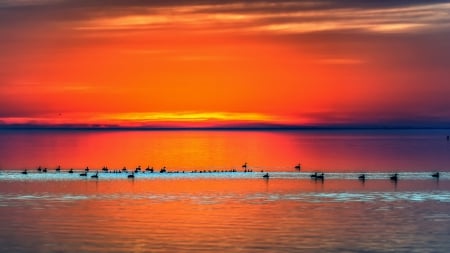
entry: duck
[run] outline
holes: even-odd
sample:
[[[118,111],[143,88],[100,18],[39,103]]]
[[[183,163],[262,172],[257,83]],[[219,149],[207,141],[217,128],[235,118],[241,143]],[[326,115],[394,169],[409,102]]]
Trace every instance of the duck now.
[[[133,178],[134,179],[135,178],[134,173],[133,171],[131,175],[130,173],[127,177],[128,178]]]
[[[73,173],[74,172],[73,169],[71,169],[67,172],[69,173]]]
[[[60,172],[61,168],[59,165],[55,170],[56,172]]]
[[[323,180],[324,178],[324,173],[318,174],[318,172],[314,172],[316,173],[310,175],[311,179],[318,180]]]
[[[439,178],[440,177],[440,173],[438,172],[436,172],[431,175],[433,178]]]
[[[301,168],[301,164],[299,164],[301,163],[297,164],[294,168],[298,170],[302,169]]]
[[[25,168],[25,170],[20,173],[24,174],[28,174],[27,170]]]
[[[320,173],[322,174],[316,176],[316,179],[320,179],[323,180],[324,178],[324,173]]]
[[[265,173],[262,177],[266,179],[269,179],[269,173]]]
[[[362,174],[358,176],[358,179],[362,181],[365,181],[365,174]]]
[[[395,182],[398,180],[398,173],[394,173],[394,174],[390,176],[390,180],[391,180]]]
[[[79,176],[87,176],[87,171],[84,172],[79,174]]]
[[[245,162],[242,166],[242,168],[246,169],[247,167],[247,162]]]
[[[98,178],[98,172],[97,170],[96,174],[92,175],[91,178]]]

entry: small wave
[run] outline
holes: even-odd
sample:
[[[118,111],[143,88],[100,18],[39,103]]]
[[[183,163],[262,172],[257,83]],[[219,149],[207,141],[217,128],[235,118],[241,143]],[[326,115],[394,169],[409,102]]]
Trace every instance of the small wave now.
[[[28,172],[28,174],[23,174],[19,171],[2,171],[0,174],[0,180],[14,181],[15,180],[23,181],[34,180],[95,180],[119,180],[117,179],[130,180],[127,173],[121,173],[99,172],[98,178],[90,178],[96,173],[90,172],[85,177],[79,176],[79,171],[72,174],[65,172],[49,172],[45,173],[33,172]],[[134,174],[133,180],[154,179],[261,179],[265,172],[196,172],[158,173],[140,172]],[[270,178],[279,179],[310,179],[312,172],[269,172]],[[437,179],[432,177],[430,172],[398,172],[398,180],[422,180]],[[325,174],[325,179],[356,180],[363,173],[341,172],[329,172]],[[380,172],[364,173],[366,180],[376,179],[374,180],[388,179],[394,173]],[[440,172],[439,176],[439,180],[450,180],[450,172]]]

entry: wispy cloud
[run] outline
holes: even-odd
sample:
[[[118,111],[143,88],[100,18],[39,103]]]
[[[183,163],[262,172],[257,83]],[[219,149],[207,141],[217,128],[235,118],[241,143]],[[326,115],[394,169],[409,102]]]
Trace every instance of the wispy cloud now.
[[[75,25],[74,29],[81,30],[105,30],[180,29],[198,31],[230,32],[228,31],[247,33],[251,32],[280,33],[305,33],[344,30],[351,30],[369,32],[416,32],[428,29],[448,29],[450,22],[450,3],[432,3],[403,6],[375,6],[371,7],[346,5],[327,6],[326,1],[308,2],[282,2],[257,2],[245,3],[191,5],[172,7],[151,7],[140,9],[139,12],[131,10],[120,13],[98,17],[94,16]]]

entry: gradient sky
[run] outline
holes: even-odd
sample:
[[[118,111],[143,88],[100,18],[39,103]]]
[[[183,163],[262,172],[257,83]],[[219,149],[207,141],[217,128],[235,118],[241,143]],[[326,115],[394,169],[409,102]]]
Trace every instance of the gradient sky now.
[[[159,1],[29,0],[0,0],[0,124],[61,125],[182,126],[206,126],[248,124],[283,124],[307,126],[318,125],[423,126],[450,127],[450,1],[408,1],[404,0],[382,1],[330,0],[306,1],[203,1],[169,0]]]

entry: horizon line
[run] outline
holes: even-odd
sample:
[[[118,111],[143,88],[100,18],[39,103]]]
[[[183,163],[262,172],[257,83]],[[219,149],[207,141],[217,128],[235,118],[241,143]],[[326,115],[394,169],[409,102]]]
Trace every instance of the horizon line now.
[[[79,130],[112,131],[119,131],[123,130],[136,131],[192,131],[196,130],[200,131],[205,130],[224,130],[222,131],[231,130],[277,130],[281,131],[286,130],[421,130],[419,129],[429,130],[450,129],[450,126],[431,126],[397,125],[363,125],[365,124],[357,125],[314,125],[307,126],[297,125],[280,125],[276,124],[246,125],[220,126],[198,126],[194,127],[190,126],[128,126],[102,125],[39,125],[17,124],[0,124],[0,130],[75,130],[75,131]]]

